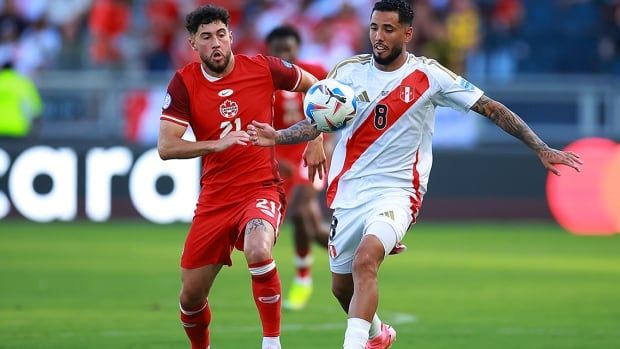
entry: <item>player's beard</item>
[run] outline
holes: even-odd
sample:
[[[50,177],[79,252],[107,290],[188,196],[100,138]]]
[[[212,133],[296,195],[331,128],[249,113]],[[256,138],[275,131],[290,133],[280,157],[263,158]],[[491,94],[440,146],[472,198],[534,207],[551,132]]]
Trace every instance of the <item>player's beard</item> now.
[[[229,51],[225,56],[224,60],[221,63],[217,64],[209,57],[205,58],[202,58],[203,63],[206,65],[209,70],[217,74],[224,72],[224,71],[230,62],[230,60],[232,55],[232,51]]]
[[[381,65],[386,66],[392,63],[393,62],[402,54],[403,50],[403,45],[401,44],[399,45],[394,47],[394,48],[387,57],[383,58],[378,55],[373,51],[373,57],[375,61],[376,62]]]

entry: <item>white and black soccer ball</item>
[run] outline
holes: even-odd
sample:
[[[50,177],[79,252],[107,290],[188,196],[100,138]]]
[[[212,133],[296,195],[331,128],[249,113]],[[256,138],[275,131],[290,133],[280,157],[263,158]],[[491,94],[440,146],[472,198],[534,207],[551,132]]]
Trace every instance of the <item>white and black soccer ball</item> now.
[[[304,98],[304,113],[309,122],[322,132],[334,132],[346,127],[355,116],[357,111],[357,103],[354,92],[352,88],[334,79],[324,79],[313,84],[307,92]]]

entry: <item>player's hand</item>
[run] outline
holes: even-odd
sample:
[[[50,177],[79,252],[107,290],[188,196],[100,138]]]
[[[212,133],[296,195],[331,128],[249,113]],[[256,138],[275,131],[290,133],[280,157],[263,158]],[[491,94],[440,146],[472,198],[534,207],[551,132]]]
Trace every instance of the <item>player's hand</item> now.
[[[547,148],[538,152],[538,155],[545,168],[550,171],[556,175],[562,175],[555,165],[560,164],[565,165],[571,167],[578,172],[582,172],[580,167],[583,163],[580,159],[579,155],[573,152],[566,152],[551,148]]]
[[[250,138],[250,140],[254,145],[261,146],[275,146],[277,137],[277,132],[271,125],[253,120],[252,124],[248,125],[248,129],[247,132]]]
[[[303,156],[303,163],[306,168],[307,166],[308,173],[308,177],[310,182],[314,182],[315,177],[317,173],[320,180],[322,180],[327,173],[326,161],[326,157],[323,145],[322,137],[318,137],[314,140],[308,142],[304,151]]]
[[[241,145],[245,146],[250,141],[250,137],[247,132],[243,131],[231,131],[227,135],[220,139],[215,143],[213,151],[218,152],[222,151],[234,145]]]

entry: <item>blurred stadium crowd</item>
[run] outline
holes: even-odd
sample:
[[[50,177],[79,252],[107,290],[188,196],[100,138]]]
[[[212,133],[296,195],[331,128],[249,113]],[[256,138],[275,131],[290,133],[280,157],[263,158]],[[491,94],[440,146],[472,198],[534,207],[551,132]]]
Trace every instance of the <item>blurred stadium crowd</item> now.
[[[20,72],[33,77],[39,70],[52,69],[65,70],[111,68],[153,71],[171,70],[195,59],[186,42],[187,35],[183,26],[184,15],[197,5],[212,3],[224,6],[231,11],[235,53],[264,53],[263,39],[272,28],[283,23],[293,24],[301,31],[304,42],[301,58],[319,61],[328,69],[339,60],[356,53],[369,51],[366,26],[374,0],[53,0],[0,0],[0,64],[11,60]],[[416,15],[414,23],[416,34],[411,50],[417,54],[435,58],[457,72],[474,78],[492,75],[494,79],[509,79],[517,73],[589,73],[620,74],[620,0],[414,0]]]

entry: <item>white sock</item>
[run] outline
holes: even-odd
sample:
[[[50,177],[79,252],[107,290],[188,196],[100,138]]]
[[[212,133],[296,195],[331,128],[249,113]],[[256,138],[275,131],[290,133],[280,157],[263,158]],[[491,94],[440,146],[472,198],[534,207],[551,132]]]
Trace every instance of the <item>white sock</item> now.
[[[375,313],[370,326],[369,333],[369,339],[372,339],[381,334],[381,325],[382,323],[380,319],[376,313]]]
[[[368,335],[371,324],[367,321],[363,319],[357,318],[349,318],[347,322],[347,329],[346,329],[344,342],[343,349],[364,349],[367,343],[368,339]]]
[[[311,286],[313,283],[312,278],[311,276],[307,276],[303,278],[298,277],[300,276],[295,276],[294,281],[296,282],[294,283],[300,284],[306,286]]]
[[[281,349],[280,341],[280,337],[263,337],[262,348],[263,349]]]
[[[294,258],[294,261],[295,267],[299,268],[306,267],[311,267],[313,264],[313,260],[314,262],[313,256],[310,254],[305,255],[307,256],[301,257],[296,254]]]

